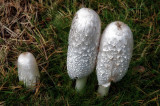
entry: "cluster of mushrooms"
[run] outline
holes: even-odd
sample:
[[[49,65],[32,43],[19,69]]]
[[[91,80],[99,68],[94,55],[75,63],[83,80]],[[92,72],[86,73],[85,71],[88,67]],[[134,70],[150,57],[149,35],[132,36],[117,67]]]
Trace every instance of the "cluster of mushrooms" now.
[[[100,19],[98,15],[94,10],[87,8],[81,8],[75,15],[73,19],[69,35],[69,43],[67,57],[67,68],[69,76],[72,79],[76,79],[76,85],[75,87],[77,91],[82,91],[86,84],[88,75],[92,73],[96,65],[96,72],[99,86],[98,91],[98,92],[101,96],[105,96],[107,95],[112,81],[116,82],[122,79],[126,73],[132,56],[133,46],[133,38],[132,33],[130,29],[127,25],[122,22],[118,21],[113,22],[108,25],[107,25],[101,37],[101,23]]]
[[[71,28],[69,34],[69,43],[67,57],[67,66],[68,74],[71,79],[76,79],[76,85],[75,87],[77,91],[82,91],[86,84],[88,75],[90,75],[93,71],[96,65],[96,70],[99,87],[98,89],[98,93],[102,96],[103,96],[107,95],[112,81],[115,82],[121,80],[126,73],[132,56],[133,44],[133,38],[132,33],[130,29],[127,25],[122,22],[118,21],[113,22],[108,25],[101,36],[101,23],[100,19],[98,15],[94,10],[87,8],[81,8],[75,15],[72,22]],[[18,71],[19,81],[21,81],[29,88],[35,89],[36,83],[39,81],[40,77],[39,71],[35,57],[30,52],[27,52],[20,54],[18,58]]]

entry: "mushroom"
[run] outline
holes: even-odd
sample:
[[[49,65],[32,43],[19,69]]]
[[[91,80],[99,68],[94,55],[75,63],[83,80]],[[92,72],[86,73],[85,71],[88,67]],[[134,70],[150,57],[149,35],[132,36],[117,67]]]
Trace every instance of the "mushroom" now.
[[[123,78],[127,71],[129,66],[130,61],[132,56],[133,44],[133,37],[132,33],[130,29],[127,25],[122,22],[118,21],[116,21],[111,23],[105,28],[105,29],[102,35],[102,39],[101,37],[99,52],[97,58],[97,63],[96,70],[98,82],[99,85],[98,92],[101,96],[105,96],[107,95],[112,81],[115,82],[119,81]]]
[[[99,42],[100,36],[101,24],[100,19],[98,15],[94,10],[87,8],[80,8],[82,9],[78,10],[73,19],[71,27],[69,34],[69,41],[67,57],[67,68],[69,76],[72,79],[76,79],[76,85],[75,87],[77,91],[81,91],[85,86],[86,85],[87,77],[94,69],[97,55]]]
[[[18,73],[19,81],[22,81],[27,88],[35,89],[36,84],[39,80],[40,76],[39,71],[36,60],[32,53],[28,52],[23,52],[25,53],[20,54],[18,58]]]

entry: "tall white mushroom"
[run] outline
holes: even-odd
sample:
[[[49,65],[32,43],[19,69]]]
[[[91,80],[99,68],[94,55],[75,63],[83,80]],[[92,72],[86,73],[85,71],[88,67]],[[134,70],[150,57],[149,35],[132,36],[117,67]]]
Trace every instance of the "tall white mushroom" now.
[[[39,71],[36,60],[32,53],[28,52],[23,52],[25,53],[20,54],[18,58],[18,73],[19,81],[22,81],[25,85],[27,87],[33,89],[35,89],[36,84],[39,80],[40,76]]]
[[[115,82],[121,80],[126,73],[128,69],[130,61],[132,56],[133,44],[133,38],[132,33],[130,29],[127,25],[122,22],[118,21],[116,21],[111,23],[105,28],[105,29],[102,35],[102,37],[100,43],[100,47],[97,59],[97,65],[96,69],[98,81],[99,86],[98,91],[101,96],[104,96],[108,94],[108,91],[112,81]]]
[[[77,91],[81,91],[84,87],[86,83],[87,79],[87,76],[94,70],[96,58],[98,50],[99,40],[100,36],[101,24],[100,19],[98,15],[94,10],[87,8],[81,8],[75,15],[73,19],[69,35],[69,43],[67,57],[67,68],[69,76],[72,79],[76,79],[76,87]]]

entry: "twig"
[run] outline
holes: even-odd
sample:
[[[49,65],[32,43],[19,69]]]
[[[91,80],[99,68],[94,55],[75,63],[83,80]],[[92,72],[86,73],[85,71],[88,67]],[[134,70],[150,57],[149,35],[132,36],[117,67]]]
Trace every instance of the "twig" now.
[[[6,29],[6,30],[10,35],[14,37],[19,36],[17,34],[7,27],[0,22],[0,26],[2,26],[2,28]]]

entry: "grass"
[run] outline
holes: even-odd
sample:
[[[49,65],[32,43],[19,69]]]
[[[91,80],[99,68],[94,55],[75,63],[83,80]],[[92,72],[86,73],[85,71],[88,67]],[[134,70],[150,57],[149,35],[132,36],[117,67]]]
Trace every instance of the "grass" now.
[[[67,0],[58,0],[54,2],[50,0],[43,0],[26,2],[28,0],[22,1],[18,0],[14,1],[10,0],[2,0],[0,3],[0,59],[0,105],[17,105],[15,104],[24,105],[28,104],[41,105],[113,105],[160,105],[160,61],[159,57],[160,53],[160,14],[159,7],[160,3],[159,1],[141,0],[126,0],[122,1],[110,0],[107,1],[103,0],[83,0],[83,2],[77,0],[73,1]],[[128,72],[124,78],[120,82],[112,83],[108,96],[100,99],[97,93],[97,80],[95,72],[90,75],[86,87],[82,93],[77,93],[74,88],[74,81],[71,80],[67,74],[66,63],[68,40],[68,36],[72,20],[77,10],[84,6],[84,7],[93,8],[99,15],[102,22],[102,32],[108,23],[119,20],[124,22],[129,25],[133,33],[134,41],[134,46],[133,55]],[[21,84],[18,80],[17,67],[16,62],[19,54],[27,51],[32,52],[36,58],[40,70],[41,80],[36,92],[32,92]]]

